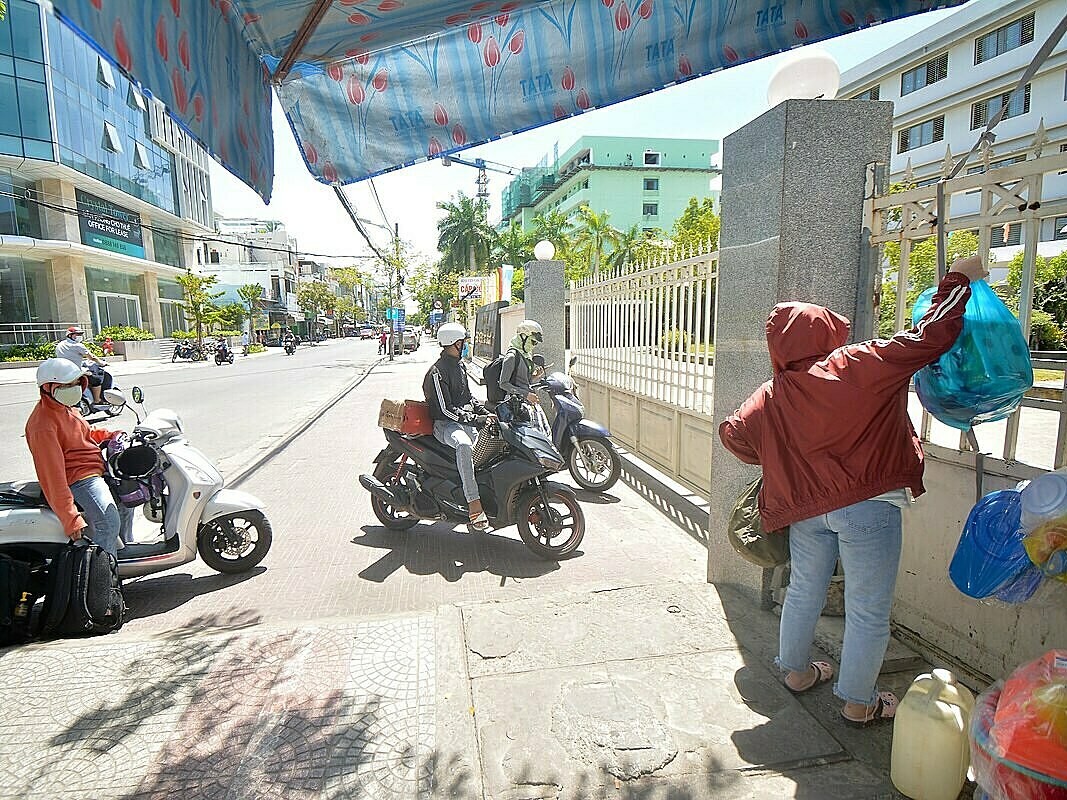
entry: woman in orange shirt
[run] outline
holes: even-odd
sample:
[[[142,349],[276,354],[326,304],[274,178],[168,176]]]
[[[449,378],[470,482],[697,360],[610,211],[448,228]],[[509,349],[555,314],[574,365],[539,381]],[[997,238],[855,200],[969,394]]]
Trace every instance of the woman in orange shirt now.
[[[66,359],[54,358],[42,362],[36,373],[41,397],[26,423],[25,433],[43,495],[63,526],[66,535],[74,542],[85,535],[116,559],[119,537],[128,542],[132,530],[133,510],[117,504],[104,478],[105,466],[99,445],[114,436],[116,432],[90,426],[75,409],[87,385],[87,370]]]

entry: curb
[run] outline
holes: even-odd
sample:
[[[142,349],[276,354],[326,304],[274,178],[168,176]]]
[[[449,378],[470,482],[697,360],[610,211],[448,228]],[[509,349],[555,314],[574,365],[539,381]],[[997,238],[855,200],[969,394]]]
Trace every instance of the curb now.
[[[252,460],[249,464],[236,472],[226,483],[226,488],[236,488],[260,468],[280,453],[300,435],[307,430],[328,411],[365,380],[382,361],[383,357],[379,357],[362,372],[295,426],[271,447]]]
[[[700,544],[707,547],[709,532],[708,510],[695,503],[679,490],[662,481],[655,475],[651,466],[647,465],[632,453],[616,444],[622,463],[622,481],[644,500]]]

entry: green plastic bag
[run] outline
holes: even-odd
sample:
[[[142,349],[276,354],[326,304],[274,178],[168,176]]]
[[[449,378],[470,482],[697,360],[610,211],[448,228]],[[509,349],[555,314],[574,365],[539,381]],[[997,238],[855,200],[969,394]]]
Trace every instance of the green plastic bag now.
[[[731,544],[738,554],[751,563],[764,568],[772,568],[788,563],[790,559],[788,532],[788,528],[767,533],[763,530],[758,507],[758,495],[762,485],[762,476],[748,486],[738,500],[731,515],[728,527],[728,537]]]

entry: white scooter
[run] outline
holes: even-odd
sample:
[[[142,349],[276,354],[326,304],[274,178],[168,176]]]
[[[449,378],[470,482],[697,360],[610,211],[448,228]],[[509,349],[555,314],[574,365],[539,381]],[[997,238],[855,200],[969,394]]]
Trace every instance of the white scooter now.
[[[272,530],[261,501],[249,494],[224,488],[224,478],[209,459],[184,438],[181,419],[173,410],[159,409],[143,415],[134,410],[138,420],[132,436],[133,448],[148,447],[152,452],[141,450],[141,455],[156,456],[162,471],[162,501],[142,505],[144,517],[162,527],[162,540],[143,544],[127,544],[119,550],[118,567],[120,576],[126,578],[156,573],[191,562],[199,555],[209,567],[223,573],[240,573],[254,568],[266,555],[272,543]],[[0,551],[30,549],[50,557],[69,541],[56,515],[50,510],[37,482],[0,483]],[[106,390],[106,402],[126,406],[126,397],[118,390]],[[135,386],[130,394],[144,412],[142,390]]]

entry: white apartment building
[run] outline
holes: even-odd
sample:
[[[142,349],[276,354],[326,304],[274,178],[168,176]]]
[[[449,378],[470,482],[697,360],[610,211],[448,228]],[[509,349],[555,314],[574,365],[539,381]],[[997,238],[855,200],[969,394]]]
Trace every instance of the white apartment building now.
[[[880,99],[894,102],[894,129],[890,181],[903,181],[908,172],[918,185],[935,182],[942,176],[947,151],[957,158],[971,149],[989,118],[994,116],[1065,12],[1064,0],[971,0],[953,13],[891,49],[878,54],[843,74],[839,97],[851,99]],[[994,131],[996,139],[990,160],[990,170],[1031,157],[1036,135],[1042,123],[1048,138],[1043,153],[1067,152],[1067,37],[1063,37],[1022,93],[1012,96],[1007,114]],[[1061,213],[1042,220],[1038,253],[1047,257],[1067,249],[1067,217]],[[1022,224],[1014,224],[1007,229],[993,228],[991,244],[997,263],[1006,263],[1022,248]],[[1067,197],[1067,173],[1045,176],[1042,195],[1045,204]],[[970,197],[953,196],[953,214],[978,212],[979,192]],[[971,174],[984,170],[982,159],[977,153],[965,169]]]

